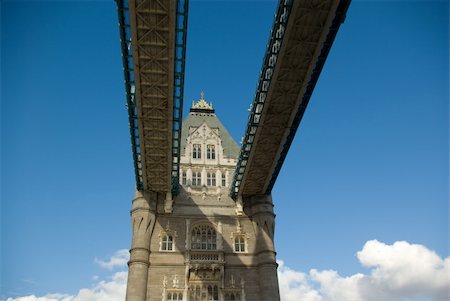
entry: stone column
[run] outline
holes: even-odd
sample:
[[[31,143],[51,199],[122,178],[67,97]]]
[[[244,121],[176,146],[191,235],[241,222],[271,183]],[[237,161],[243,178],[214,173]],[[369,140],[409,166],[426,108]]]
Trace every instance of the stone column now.
[[[130,259],[128,263],[128,268],[129,266],[126,296],[126,301],[146,301],[149,263],[150,247],[150,241],[155,222],[156,197],[152,200],[149,195],[145,195],[141,192],[136,190],[131,211],[132,233],[132,245],[130,251]]]
[[[260,301],[280,301],[277,271],[276,254],[273,241],[274,237],[275,216],[273,212],[273,206],[271,196],[268,196],[255,196],[245,200],[246,206],[249,205],[252,219],[256,230],[256,259],[259,277],[260,297]]]

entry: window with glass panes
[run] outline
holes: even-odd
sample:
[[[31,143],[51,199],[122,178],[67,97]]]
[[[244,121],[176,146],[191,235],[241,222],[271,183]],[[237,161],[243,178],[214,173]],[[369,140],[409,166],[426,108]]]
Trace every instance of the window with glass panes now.
[[[235,252],[245,252],[245,240],[243,235],[237,235],[234,240],[235,248]]]
[[[195,186],[200,186],[201,184],[201,172],[195,172],[195,170],[192,174],[192,185]]]
[[[224,187],[226,186],[226,174],[224,173],[222,173],[221,178],[223,188]]]
[[[207,175],[207,186],[216,186],[216,176],[214,172],[208,172]]]
[[[195,159],[200,159],[201,157],[201,145],[199,144],[193,144],[193,148],[192,157]]]
[[[241,300],[241,298],[240,293],[226,293],[225,296],[225,301],[237,300]]]
[[[182,185],[186,185],[187,183],[187,176],[186,171],[183,171],[182,174]]]
[[[215,284],[205,284],[201,285],[197,284],[198,285],[191,285],[189,288],[189,300],[192,301],[218,301],[219,299],[219,286]]]
[[[215,159],[215,145],[207,145],[207,159]]]
[[[194,250],[216,250],[217,246],[216,239],[217,237],[215,229],[208,225],[198,225],[193,228],[191,232],[191,248]]]
[[[168,234],[164,235],[163,235],[161,239],[161,250],[164,251],[172,251],[173,249],[173,236],[171,235],[166,235]]]
[[[167,296],[166,300],[169,301],[182,301],[183,299],[183,294],[180,292],[167,292]]]

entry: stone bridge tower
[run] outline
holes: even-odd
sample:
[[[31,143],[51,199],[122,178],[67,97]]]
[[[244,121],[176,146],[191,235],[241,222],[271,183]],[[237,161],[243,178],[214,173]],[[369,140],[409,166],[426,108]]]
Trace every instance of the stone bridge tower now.
[[[188,116],[183,122],[181,140],[180,181],[180,193],[172,200],[166,200],[161,194],[148,192],[136,192],[131,212],[133,235],[127,292],[127,301],[226,301],[230,300],[253,301],[278,301],[279,297],[274,246],[273,242],[274,228],[274,217],[271,196],[253,197],[249,199],[235,201],[229,197],[230,187],[239,154],[239,147],[217,117],[211,103],[207,103],[202,92],[200,100],[193,103]]]

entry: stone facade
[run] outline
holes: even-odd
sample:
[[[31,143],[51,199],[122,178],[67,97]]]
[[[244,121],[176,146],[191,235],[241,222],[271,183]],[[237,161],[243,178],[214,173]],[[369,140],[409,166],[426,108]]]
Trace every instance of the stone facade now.
[[[127,293],[127,301],[170,301],[174,300],[195,301],[224,301],[233,300],[260,301],[278,301],[279,297],[274,246],[273,242],[274,228],[274,217],[271,196],[255,196],[236,202],[228,196],[239,148],[216,116],[211,104],[206,103],[202,95],[201,99],[192,106],[190,114],[183,123],[180,176],[181,192],[171,200],[165,195],[153,192],[136,192],[131,213],[133,236],[130,260]]]

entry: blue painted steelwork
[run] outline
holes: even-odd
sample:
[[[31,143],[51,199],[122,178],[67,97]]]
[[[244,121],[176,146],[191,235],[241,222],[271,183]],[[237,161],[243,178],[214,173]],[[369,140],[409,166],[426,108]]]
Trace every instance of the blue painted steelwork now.
[[[340,26],[344,21],[351,0],[341,0],[336,10],[336,13],[331,25],[327,36],[317,60],[306,89],[302,97],[302,101],[296,114],[280,155],[271,177],[269,184],[266,190],[266,194],[270,194],[286,157],[297,130],[305,111],[316,84],[337,33]]]
[[[274,69],[283,40],[286,27],[290,14],[292,6],[292,0],[280,0],[277,9],[274,20],[272,29],[267,46],[261,72],[260,72],[258,85],[252,105],[250,114],[247,125],[246,133],[243,139],[240,153],[235,173],[231,187],[231,195],[235,200],[238,195],[241,183],[252,147],[256,133],[258,128],[266,97],[271,81]]]
[[[172,194],[177,195],[179,191],[180,149],[181,142],[182,118],[183,99],[184,89],[184,77],[186,50],[187,28],[188,6],[188,0],[179,0],[177,3],[176,14],[175,55],[174,78],[173,117],[172,140]]]
[[[135,173],[136,187],[139,191],[143,189],[142,169],[140,149],[140,143],[138,127],[138,122],[136,106],[134,74],[133,65],[133,57],[131,51],[131,36],[129,12],[128,0],[116,0],[118,14],[121,45],[123,67],[125,83],[126,99],[126,105],[128,113],[130,132]]]

